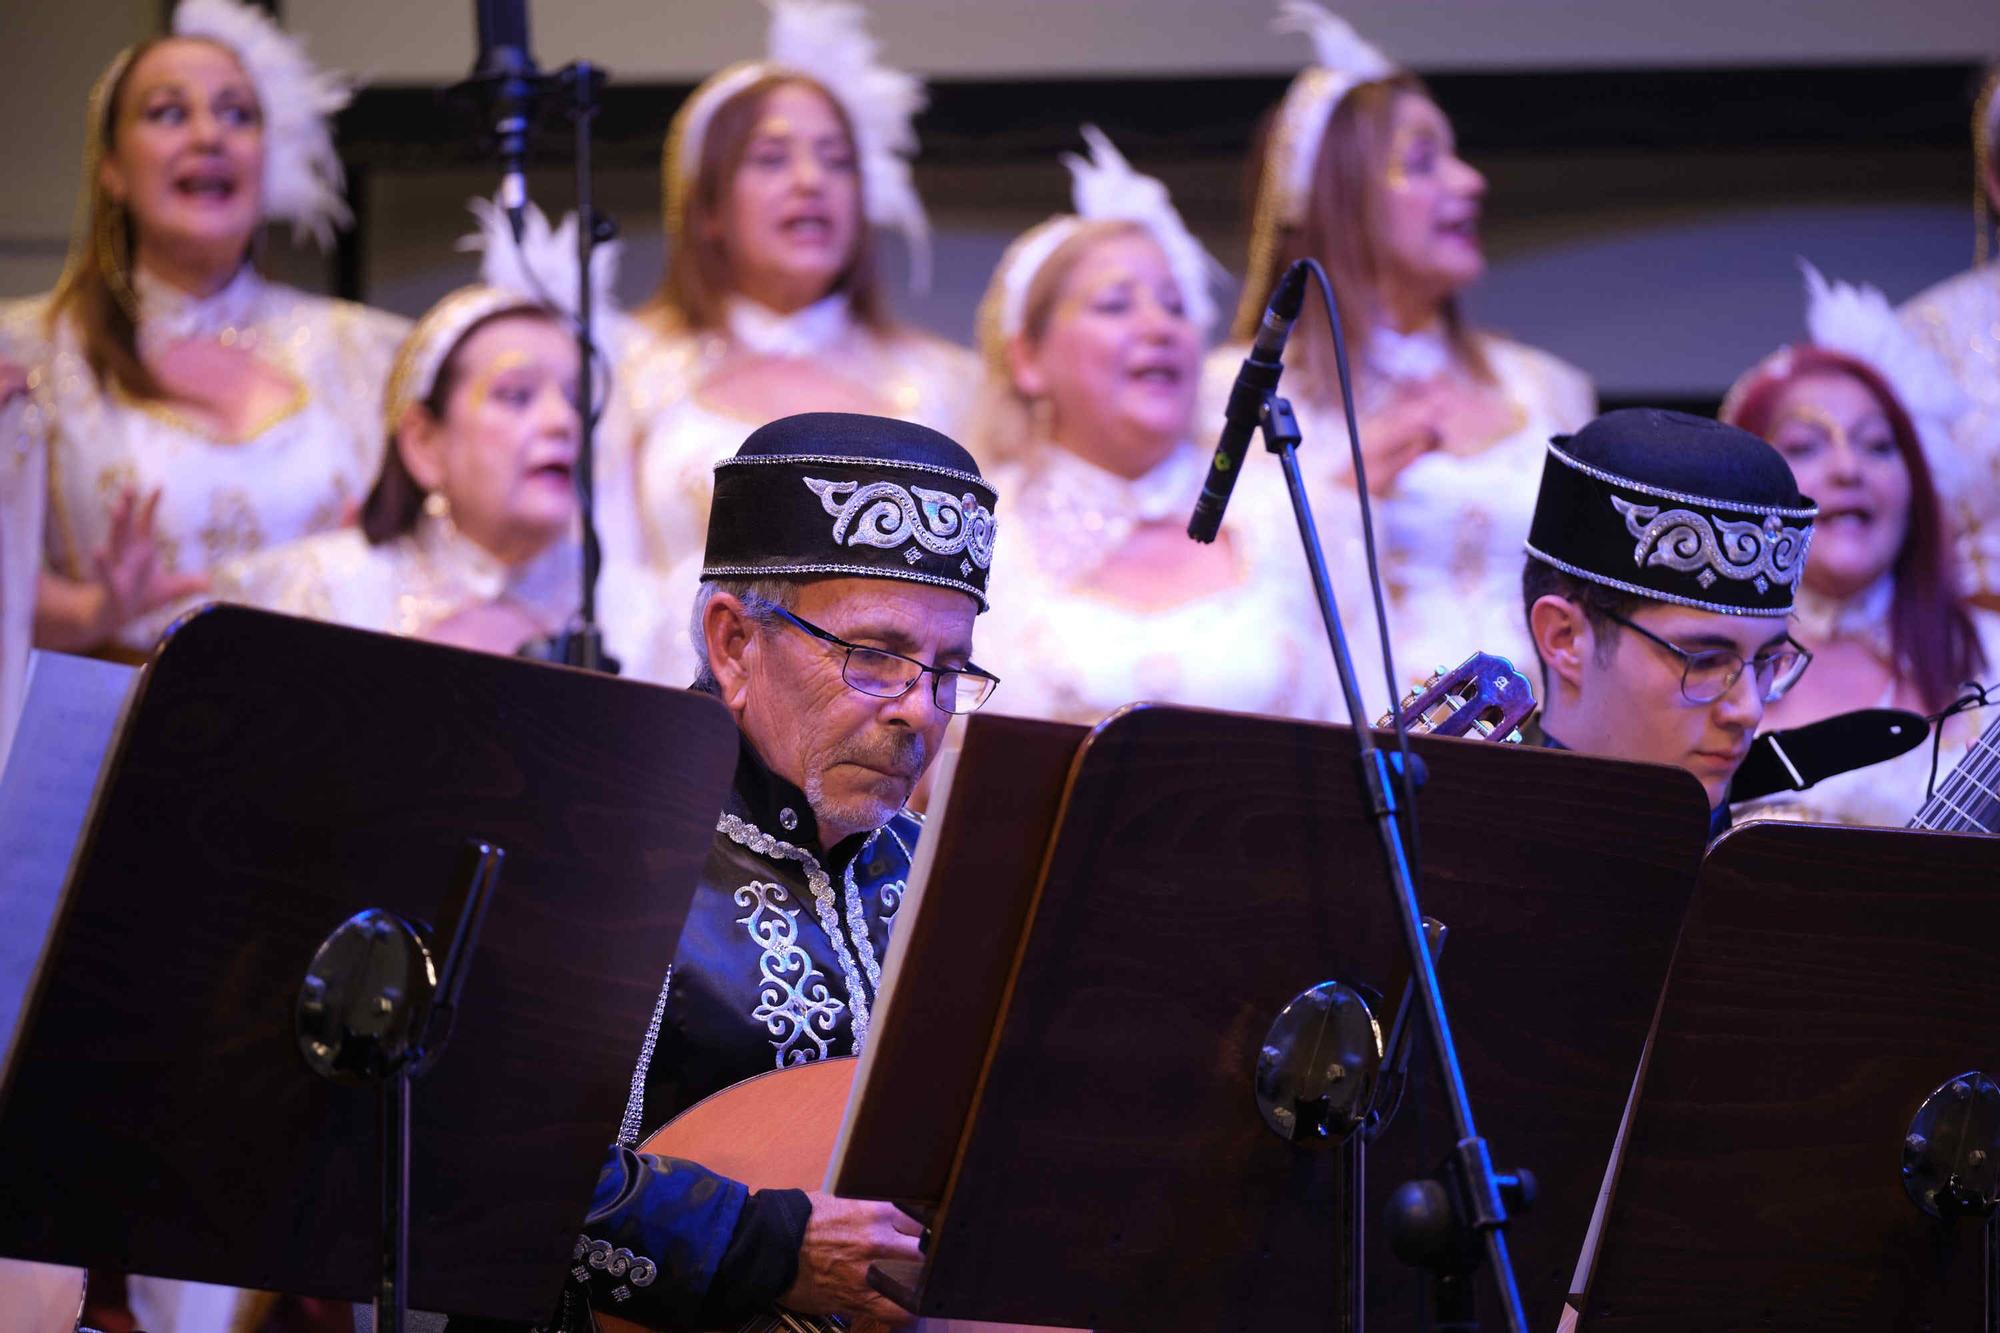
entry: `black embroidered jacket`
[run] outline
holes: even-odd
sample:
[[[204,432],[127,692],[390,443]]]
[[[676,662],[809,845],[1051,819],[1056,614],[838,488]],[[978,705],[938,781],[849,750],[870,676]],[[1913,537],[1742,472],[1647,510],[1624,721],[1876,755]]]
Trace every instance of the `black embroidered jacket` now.
[[[774,1301],[795,1280],[798,1249],[811,1209],[801,1191],[752,1191],[695,1164],[637,1153],[646,1135],[701,1098],[762,1071],[858,1052],[865,1041],[920,825],[916,817],[902,811],[881,828],[823,850],[812,812],[799,789],[767,770],[745,741],[735,780],[634,1073],[632,1096],[577,1247],[563,1323],[579,1327],[583,1292],[592,1307],[659,1328],[732,1325]]]

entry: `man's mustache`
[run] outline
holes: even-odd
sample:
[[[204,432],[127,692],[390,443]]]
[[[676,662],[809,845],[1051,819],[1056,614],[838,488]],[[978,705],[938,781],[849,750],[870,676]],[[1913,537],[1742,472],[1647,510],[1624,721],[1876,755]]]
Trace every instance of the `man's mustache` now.
[[[851,763],[914,780],[924,772],[928,756],[928,748],[923,737],[915,732],[897,731],[876,738],[858,739],[842,746],[835,756],[835,762]]]

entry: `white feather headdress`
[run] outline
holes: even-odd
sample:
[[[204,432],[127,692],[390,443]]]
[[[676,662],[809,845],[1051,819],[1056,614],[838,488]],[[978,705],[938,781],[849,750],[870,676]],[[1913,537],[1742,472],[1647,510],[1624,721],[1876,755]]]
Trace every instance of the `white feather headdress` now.
[[[1806,326],[1813,345],[1843,353],[1876,369],[1888,383],[1913,421],[1928,460],[1941,487],[1950,485],[1954,452],[1950,446],[1950,426],[1970,405],[1959,383],[1939,358],[1917,340],[1899,318],[1883,292],[1873,286],[1830,281],[1810,262],[1799,260],[1807,288]]]
[[[991,355],[1022,330],[1027,293],[1043,264],[1085,222],[1105,220],[1133,221],[1144,226],[1159,244],[1177,281],[1190,321],[1205,335],[1211,331],[1217,314],[1212,285],[1227,272],[1189,231],[1161,181],[1136,171],[1099,128],[1086,125],[1080,130],[1090,150],[1088,157],[1066,152],[1062,159],[1071,172],[1074,214],[1053,218],[1029,231],[1010,248],[994,278],[993,317],[986,337]]]
[[[666,199],[668,227],[676,232],[684,223],[683,215],[709,125],[716,110],[732,96],[773,73],[796,72],[817,81],[835,98],[853,129],[863,188],[863,210],[870,223],[898,231],[910,247],[913,286],[927,288],[930,274],[929,223],[914,184],[910,160],[918,149],[914,120],[928,100],[920,78],[880,63],[880,45],[868,31],[865,9],[850,0],[767,0],[771,13],[764,60],[732,66],[701,84],[678,113],[668,139]]]
[[[1279,232],[1305,222],[1314,174],[1327,127],[1341,102],[1356,86],[1395,75],[1401,68],[1383,52],[1360,36],[1347,22],[1313,0],[1283,0],[1271,27],[1280,34],[1306,36],[1314,49],[1314,62],[1294,77],[1279,108],[1269,136],[1252,229],[1249,264],[1237,317],[1237,334],[1244,337],[1261,316],[1268,289],[1276,279]]]
[[[480,281],[449,293],[420,318],[398,351],[385,395],[384,412],[389,431],[394,432],[410,405],[429,399],[445,360],[473,326],[494,315],[526,308],[549,309],[573,320],[578,312],[577,216],[571,212],[556,226],[531,202],[524,210],[522,239],[516,243],[505,209],[495,200],[475,198],[468,204],[479,224],[478,231],[461,239],[458,249],[482,253]],[[612,297],[621,245],[614,241],[594,248],[591,277],[594,324],[600,344],[615,335],[614,326],[621,318]]]
[[[1971,404],[1945,364],[1911,334],[1879,288],[1827,279],[1811,262],[1799,259],[1807,294],[1806,324],[1810,345],[1843,355],[1870,367],[1880,375],[1910,418],[1939,491],[1948,495],[1959,482],[1960,469],[1951,442],[1951,425]],[[1724,421],[1735,421],[1752,388],[1769,378],[1790,376],[1797,348],[1788,345],[1760,361],[1731,387],[1719,414]]]
[[[344,197],[344,171],[332,138],[330,119],[350,102],[354,85],[342,74],[319,69],[308,57],[303,39],[285,32],[261,10],[238,0],[181,0],[174,10],[173,31],[177,36],[208,39],[232,50],[257,92],[264,123],[263,213],[266,219],[289,221],[297,238],[312,237],[323,249],[330,244],[335,229],[348,225],[352,218]]]
[[[1302,222],[1313,171],[1328,122],[1342,99],[1357,85],[1391,76],[1399,68],[1383,52],[1360,36],[1346,21],[1312,0],[1284,0],[1272,25],[1274,32],[1307,36],[1315,51],[1314,65],[1293,80],[1281,110],[1279,127],[1273,138],[1274,157],[1268,168],[1282,180],[1281,220],[1285,226]]]

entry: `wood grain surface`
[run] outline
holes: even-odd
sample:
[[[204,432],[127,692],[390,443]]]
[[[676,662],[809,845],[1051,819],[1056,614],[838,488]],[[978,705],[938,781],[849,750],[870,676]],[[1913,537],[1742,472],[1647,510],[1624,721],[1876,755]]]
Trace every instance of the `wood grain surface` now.
[[[1965,1330],[1983,1327],[1979,1227],[1931,1221],[1906,1198],[1899,1176],[1903,1138],[1923,1099],[1956,1074],[2000,1066],[1994,1035],[2000,990],[1992,943],[2000,934],[2000,841],[1989,837],[1764,823],[1731,831],[1709,855],[1672,974],[1583,1326],[1592,1330]]]
[[[353,912],[373,905],[424,919],[444,904],[466,837],[493,839],[508,853],[448,1048],[414,1092],[412,1305],[525,1322],[550,1311],[606,1145],[615,1134],[634,1061],[736,758],[736,729],[712,699],[605,677],[231,608],[213,608],[183,623],[151,668],[98,808],[13,1082],[0,1096],[0,1253],[351,1300],[372,1293],[378,1205],[375,1091],[331,1086],[307,1070],[291,1028],[299,981],[321,938]]]
[[[1373,826],[1363,816],[1350,734],[1338,728],[1179,709],[1135,708],[1103,724],[1082,751],[1015,975],[1012,998],[938,1233],[924,1295],[926,1312],[1104,1329],[1340,1327],[1340,1154],[1285,1143],[1264,1127],[1253,1104],[1251,1071],[1271,1018],[1300,991],[1331,976],[1396,995],[1405,965]],[[1503,1167],[1530,1166],[1543,1180],[1544,1202],[1513,1230],[1519,1273],[1536,1326],[1554,1327],[1705,844],[1707,813],[1697,783],[1678,771],[1467,741],[1416,740],[1432,771],[1421,809],[1423,909],[1451,928],[1441,970],[1480,1125]],[[1433,1170],[1453,1141],[1426,1042],[1403,1110],[1366,1162],[1369,1218],[1400,1181]],[[1417,1327],[1423,1285],[1377,1243],[1366,1258],[1369,1318],[1382,1327]],[[974,861],[951,867],[959,894],[1006,891]],[[979,779],[961,768],[953,799]]]

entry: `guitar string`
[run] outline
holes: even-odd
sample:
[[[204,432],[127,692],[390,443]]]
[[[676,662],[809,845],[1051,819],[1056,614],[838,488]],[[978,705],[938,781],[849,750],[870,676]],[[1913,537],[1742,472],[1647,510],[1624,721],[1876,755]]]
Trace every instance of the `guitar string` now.
[[[1972,785],[1990,798],[1994,789],[1980,778],[2000,778],[2000,748],[1995,748],[1996,732],[2000,732],[2000,719],[1989,725],[1939,785],[1936,771],[1941,756],[1943,724],[1952,716],[1989,703],[1989,688],[1972,681],[1967,686],[1967,692],[1930,720],[1934,729],[1931,779],[1924,804],[1906,827],[1938,831],[1965,831],[1953,825],[1954,811],[1972,828],[1982,832],[1991,832],[1976,820],[1964,816],[1948,798],[1968,796],[1962,788]]]
[[[1943,826],[1950,831],[1992,832],[1959,804],[1959,798],[1970,798],[1964,788],[1973,787],[1986,792],[1987,786],[1978,780],[1981,775],[1992,777],[2000,767],[2000,753],[1993,745],[1996,728],[2000,728],[2000,720],[1995,720],[1970,747],[1969,752],[1950,773],[1936,795],[1963,823],[1955,827],[1947,820]],[[1977,800],[1967,800],[1972,804],[1978,804]]]

